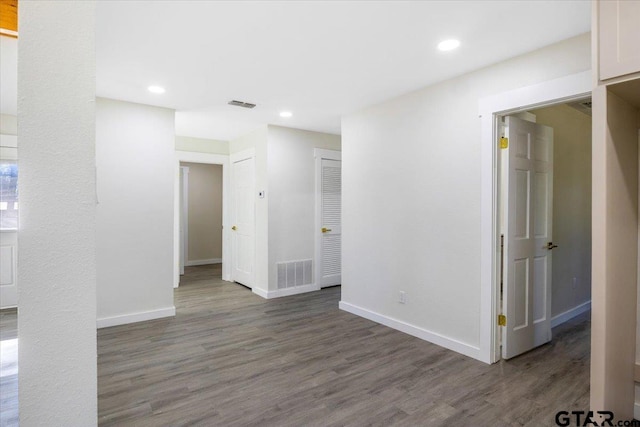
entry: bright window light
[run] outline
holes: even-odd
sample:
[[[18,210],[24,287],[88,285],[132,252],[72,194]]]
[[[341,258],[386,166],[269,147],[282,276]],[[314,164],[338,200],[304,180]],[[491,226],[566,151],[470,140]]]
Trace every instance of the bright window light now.
[[[0,230],[14,230],[18,228],[18,166],[16,161],[0,161]]]

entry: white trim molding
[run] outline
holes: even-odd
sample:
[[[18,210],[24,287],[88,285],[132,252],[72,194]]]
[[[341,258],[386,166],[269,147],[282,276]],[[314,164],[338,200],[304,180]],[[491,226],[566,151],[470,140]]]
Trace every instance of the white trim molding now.
[[[478,360],[482,360],[479,353],[481,349],[448,337],[410,324],[357,306],[340,300],[339,307],[342,310],[400,331],[429,342]]]
[[[256,286],[253,286],[255,287],[251,288],[252,292],[261,297],[265,299],[267,299],[269,298],[268,294],[269,295],[268,291],[262,288],[260,288]]]
[[[176,312],[175,306],[154,310],[134,313],[116,316],[97,319],[97,329],[108,327],[121,325],[140,322],[175,316]]]
[[[222,258],[211,258],[213,259],[193,260],[188,261],[184,264],[187,266],[198,266],[216,264],[221,264],[222,262]]]
[[[322,149],[318,148],[314,148],[314,158],[318,159],[341,160],[341,151],[337,150]]]
[[[573,308],[559,314],[551,318],[551,329],[564,323],[581,314],[591,310],[591,299]]]
[[[592,88],[591,70],[590,70],[483,98],[479,102],[479,111],[481,123],[481,144],[480,151],[481,173],[481,255],[481,270],[480,360],[490,364],[500,360],[500,353],[497,321],[498,307],[499,230],[496,213],[498,200],[497,189],[497,144],[496,119],[498,115],[523,111],[528,109],[571,101],[590,96]]]
[[[253,287],[252,291],[263,298],[268,299],[290,296],[304,293],[313,292],[321,289],[314,284],[298,286],[297,287],[281,289],[266,291],[262,289]]]

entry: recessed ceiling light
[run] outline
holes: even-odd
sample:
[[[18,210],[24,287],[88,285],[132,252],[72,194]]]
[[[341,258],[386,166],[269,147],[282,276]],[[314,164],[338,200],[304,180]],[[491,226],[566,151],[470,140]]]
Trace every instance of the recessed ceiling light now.
[[[148,87],[148,91],[155,94],[161,94],[165,93],[165,89],[162,87],[153,85]]]
[[[292,117],[292,112],[288,111],[283,111],[281,112],[280,113],[280,117],[287,118]]]
[[[437,47],[441,51],[449,51],[458,48],[460,45],[460,41],[455,39],[450,39],[440,42]]]

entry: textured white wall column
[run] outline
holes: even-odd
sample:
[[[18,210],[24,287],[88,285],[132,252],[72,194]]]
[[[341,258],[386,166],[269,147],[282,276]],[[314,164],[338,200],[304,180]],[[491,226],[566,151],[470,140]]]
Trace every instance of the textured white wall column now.
[[[95,3],[91,1],[74,1],[36,2],[20,2],[18,68],[18,126],[20,134],[20,204],[18,325],[19,347],[19,401],[21,426],[91,426],[97,424],[96,310],[95,214]]]

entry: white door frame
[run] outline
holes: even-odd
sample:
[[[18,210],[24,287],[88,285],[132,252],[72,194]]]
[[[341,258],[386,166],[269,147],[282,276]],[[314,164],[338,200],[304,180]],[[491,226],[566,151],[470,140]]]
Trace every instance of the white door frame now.
[[[481,260],[480,343],[480,360],[489,363],[495,363],[500,359],[499,334],[497,320],[499,297],[499,254],[500,246],[498,216],[498,159],[498,117],[540,107],[569,102],[590,96],[592,88],[592,78],[590,70],[538,84],[521,88],[484,98],[479,101],[479,111],[481,124]]]
[[[180,176],[181,180],[180,197],[180,210],[179,219],[182,232],[180,236],[180,275],[184,275],[184,268],[188,259],[188,245],[189,241],[188,236],[189,200],[188,196],[189,180],[189,167],[185,166],[180,166]]]
[[[231,255],[230,251],[228,227],[229,185],[229,155],[181,151],[175,151],[174,187],[174,288],[179,287],[180,273],[179,265],[180,260],[180,162],[185,162],[222,165],[223,184],[222,185],[222,222],[223,226],[222,235],[222,279],[226,281],[230,281],[230,269]]]
[[[314,231],[315,247],[314,272],[316,290],[321,288],[321,260],[322,242],[321,237],[318,231],[323,226],[322,222],[321,205],[322,179],[322,159],[341,161],[341,151],[315,148],[314,150],[315,164],[315,227]]]

